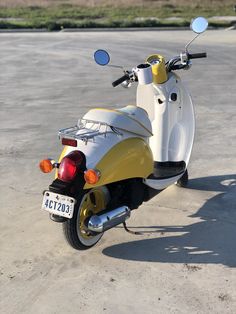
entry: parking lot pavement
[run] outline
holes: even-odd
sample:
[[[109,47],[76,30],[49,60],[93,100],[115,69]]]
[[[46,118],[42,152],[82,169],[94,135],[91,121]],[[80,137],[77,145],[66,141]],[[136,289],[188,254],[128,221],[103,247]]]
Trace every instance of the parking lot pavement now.
[[[50,221],[47,214],[41,210],[42,192],[53,179],[53,175],[44,175],[38,171],[38,161],[45,157],[58,157],[62,148],[57,136],[58,129],[76,124],[77,120],[91,107],[118,107],[135,102],[135,86],[128,90],[121,87],[111,88],[111,82],[122,75],[120,68],[98,67],[92,59],[93,51],[99,48],[108,49],[112,63],[130,68],[141,62],[151,53],[160,53],[169,58],[180,52],[193,35],[190,31],[147,32],[112,32],[19,34],[0,34],[0,142],[0,214],[1,246],[0,263],[0,309],[1,313],[131,313],[235,313],[236,305],[236,160],[235,130],[236,110],[236,54],[236,31],[206,31],[191,47],[191,52],[207,51],[208,59],[193,60],[192,70],[180,73],[190,89],[196,106],[197,127],[195,143],[189,168],[190,178],[189,186],[186,190],[172,186],[135,211],[127,223],[134,230],[144,231],[142,236],[126,234],[120,226],[107,232],[99,244],[92,249],[84,252],[75,251],[68,246],[63,238],[61,226]]]

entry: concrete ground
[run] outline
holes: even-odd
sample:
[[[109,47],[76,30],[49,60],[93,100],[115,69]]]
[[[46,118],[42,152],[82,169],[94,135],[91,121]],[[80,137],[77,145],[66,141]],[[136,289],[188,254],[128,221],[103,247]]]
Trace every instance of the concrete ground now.
[[[192,52],[208,51],[208,59],[193,60],[193,68],[189,71],[180,73],[190,88],[196,107],[197,124],[196,139],[189,168],[190,180],[188,190],[172,186],[134,212],[128,224],[132,229],[145,232],[142,236],[132,236],[119,227],[107,232],[97,246],[85,252],[73,250],[64,240],[60,225],[49,220],[47,213],[41,210],[42,192],[53,179],[53,174],[46,175],[39,172],[38,161],[45,157],[58,157],[62,148],[57,136],[57,129],[73,125],[90,108],[96,106],[115,107],[134,102],[135,86],[127,91],[121,87],[111,88],[111,82],[122,75],[119,69],[97,66],[92,59],[93,51],[99,48],[108,49],[111,55],[113,64],[120,64],[129,68],[143,61],[148,54],[158,52],[168,58],[180,52],[193,35],[190,31],[155,31],[149,32],[124,32],[16,34],[0,34],[0,41],[0,190],[0,228],[1,232],[0,243],[0,309],[0,313],[87,313],[91,314],[110,313],[236,313],[236,147],[235,143],[236,107],[236,31],[206,31],[191,47]]]

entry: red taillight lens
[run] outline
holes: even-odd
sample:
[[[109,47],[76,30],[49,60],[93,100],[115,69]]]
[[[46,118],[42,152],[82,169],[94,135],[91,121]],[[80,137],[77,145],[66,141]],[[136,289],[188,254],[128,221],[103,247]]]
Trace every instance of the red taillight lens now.
[[[65,157],[62,161],[59,168],[58,175],[59,179],[66,182],[70,182],[75,177],[77,168],[75,162],[69,158]]]
[[[58,178],[63,181],[65,182],[69,182],[73,180],[75,177],[83,160],[83,157],[79,151],[73,151],[65,157],[62,160],[59,167],[58,174]]]

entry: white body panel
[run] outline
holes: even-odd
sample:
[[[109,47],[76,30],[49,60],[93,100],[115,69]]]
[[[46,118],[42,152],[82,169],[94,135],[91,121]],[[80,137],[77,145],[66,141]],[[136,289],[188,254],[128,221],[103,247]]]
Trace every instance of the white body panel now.
[[[146,112],[141,108],[134,106],[130,105],[125,107],[118,110],[107,109],[103,108],[93,109],[86,113],[83,119],[105,123],[116,128],[130,132],[144,137],[148,137],[152,135],[152,126],[150,122],[149,118]]]
[[[137,106],[144,108],[147,111],[152,124],[153,134],[149,141],[150,146],[153,153],[154,161],[160,162],[173,161],[183,161],[188,165],[193,144],[195,129],[195,118],[193,105],[190,94],[187,92],[180,79],[176,74],[171,73],[167,82],[160,84],[139,85],[137,89]],[[177,181],[181,176],[168,179],[155,180],[145,180],[145,183],[153,188],[160,189],[164,188]],[[176,94],[177,98],[175,101],[170,99],[172,94]]]

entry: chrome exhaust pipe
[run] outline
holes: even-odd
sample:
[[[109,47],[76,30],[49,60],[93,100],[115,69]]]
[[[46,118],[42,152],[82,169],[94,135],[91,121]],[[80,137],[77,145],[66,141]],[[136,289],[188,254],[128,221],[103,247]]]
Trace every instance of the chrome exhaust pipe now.
[[[89,218],[88,223],[88,230],[98,233],[101,233],[106,231],[124,222],[125,222],[125,220],[129,218],[131,212],[130,208],[126,206],[122,206],[117,208],[110,211],[103,211]]]

